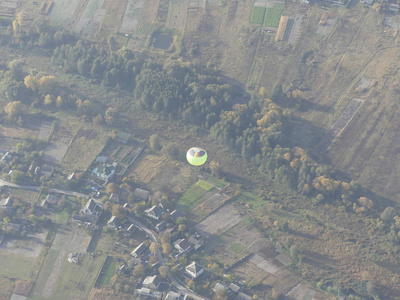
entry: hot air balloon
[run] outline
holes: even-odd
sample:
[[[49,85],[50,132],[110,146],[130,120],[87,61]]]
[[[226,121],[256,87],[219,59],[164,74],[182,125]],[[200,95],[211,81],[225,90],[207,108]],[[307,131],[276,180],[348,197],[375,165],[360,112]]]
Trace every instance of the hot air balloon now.
[[[192,165],[196,166],[200,166],[204,164],[206,162],[207,158],[207,153],[204,149],[197,147],[193,147],[188,150],[186,157],[188,162]]]

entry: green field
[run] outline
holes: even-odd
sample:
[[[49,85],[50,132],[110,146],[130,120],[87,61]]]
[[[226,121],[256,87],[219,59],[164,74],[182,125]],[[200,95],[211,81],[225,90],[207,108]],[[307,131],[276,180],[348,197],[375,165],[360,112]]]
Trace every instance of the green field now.
[[[107,256],[104,255],[94,258],[87,254],[85,254],[80,256],[80,264],[74,264],[65,260],[62,266],[62,271],[59,277],[54,290],[53,299],[87,299],[94,285],[98,275],[105,261]]]
[[[192,207],[201,203],[198,203],[201,201],[203,196],[214,187],[212,184],[202,180],[200,180],[191,186],[181,198],[177,203],[188,207]]]
[[[267,8],[265,17],[264,22],[264,26],[269,27],[276,27],[276,29],[279,25],[279,21],[283,10],[283,5],[281,4],[276,4],[272,7]]]
[[[114,261],[111,261],[111,262],[108,267],[103,277],[101,284],[102,286],[106,285],[110,285],[112,277],[114,276],[117,265],[118,264]]]
[[[56,214],[53,221],[59,224],[64,224],[64,226],[67,222],[71,213],[72,208],[75,202],[77,202],[77,198],[75,197],[68,196],[66,199],[67,199],[67,203],[65,208],[61,211]]]
[[[246,202],[245,203],[250,205],[250,209],[254,211],[255,211],[264,206],[265,206],[266,201],[261,198],[258,196],[249,192],[244,192],[234,198],[234,201]]]
[[[0,277],[6,277],[22,279],[29,279],[31,275],[34,264],[34,259],[30,258],[26,258],[20,255],[16,255],[11,253],[7,253],[3,251],[0,255]]]
[[[81,0],[59,0],[54,3],[52,8],[51,10],[51,14],[50,19],[53,24],[56,25],[60,26],[68,17],[72,16],[74,12],[80,1]]]
[[[228,250],[229,250],[237,254],[239,254],[248,249],[242,244],[238,242],[234,242],[228,246]]]
[[[265,7],[252,7],[251,15],[250,19],[250,23],[257,24],[263,24],[264,17],[265,13]]]

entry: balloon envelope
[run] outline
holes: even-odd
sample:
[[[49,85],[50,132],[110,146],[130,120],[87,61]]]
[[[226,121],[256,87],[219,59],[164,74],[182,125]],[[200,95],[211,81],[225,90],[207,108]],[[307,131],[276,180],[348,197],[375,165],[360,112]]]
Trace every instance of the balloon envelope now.
[[[206,162],[207,158],[207,152],[203,149],[198,147],[194,147],[189,149],[186,156],[187,160],[191,165],[198,166],[202,165]]]

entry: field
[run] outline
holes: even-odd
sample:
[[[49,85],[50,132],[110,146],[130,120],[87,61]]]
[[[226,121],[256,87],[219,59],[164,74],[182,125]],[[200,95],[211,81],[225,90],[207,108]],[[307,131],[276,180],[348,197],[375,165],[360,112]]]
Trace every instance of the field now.
[[[268,7],[266,11],[264,23],[265,28],[266,27],[276,27],[276,29],[279,25],[279,21],[282,13],[283,7],[283,5],[281,4],[274,4],[274,6],[272,7]]]
[[[102,150],[106,143],[108,139],[108,137],[104,131],[100,130],[94,126],[87,125],[82,127],[76,134],[72,141],[70,143],[68,149],[65,154],[62,161],[62,165],[69,171],[73,171],[77,170],[84,171],[89,167],[96,157]]]
[[[59,224],[63,225],[67,224],[72,208],[73,204],[77,202],[77,198],[75,197],[66,196],[67,202],[66,207],[61,211],[55,214],[53,221]]]
[[[59,26],[64,25],[64,23],[67,19],[68,17],[73,15],[75,10],[80,2],[82,1],[80,0],[59,0],[54,3],[53,6],[51,13],[51,17],[50,18],[52,23]]]
[[[11,253],[3,251],[1,251],[0,256],[0,262],[1,266],[0,271],[0,277],[6,277],[22,279],[30,279],[34,264],[34,259],[32,258],[25,257]]]
[[[234,201],[237,201],[242,204],[246,204],[249,208],[250,206],[251,211],[256,211],[262,207],[264,207],[266,203],[266,201],[262,199],[258,196],[254,194],[248,192],[244,192],[234,198]]]
[[[250,19],[250,23],[257,24],[263,24],[264,20],[265,11],[266,11],[265,7],[253,7],[251,13]]]
[[[3,277],[0,277],[0,287],[1,285],[0,294],[0,299],[2,300],[6,300],[10,299],[10,296],[14,288],[14,284],[15,284],[11,279]]]
[[[117,265],[118,264],[114,261],[111,261],[109,264],[105,273],[103,276],[103,278],[101,284],[102,286],[109,285],[110,285],[112,277],[114,276]]]
[[[200,201],[202,201],[204,195],[214,187],[213,185],[205,181],[201,180],[198,181],[186,191],[186,192],[178,202],[178,204],[180,204],[189,207],[193,207],[200,204]]]

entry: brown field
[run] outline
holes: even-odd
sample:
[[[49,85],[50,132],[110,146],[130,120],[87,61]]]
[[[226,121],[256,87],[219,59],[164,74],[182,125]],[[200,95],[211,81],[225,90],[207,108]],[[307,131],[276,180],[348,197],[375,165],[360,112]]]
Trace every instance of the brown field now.
[[[18,143],[25,137],[38,137],[39,132],[42,121],[38,118],[28,117],[27,119],[26,126],[24,128],[11,124],[4,124],[0,125],[0,151],[9,151]]]
[[[97,127],[93,125],[83,125],[80,129],[76,134],[69,146],[63,158],[62,165],[70,171],[78,170],[83,171],[87,169],[104,147],[108,139],[107,133]]]
[[[170,2],[170,3],[167,21],[167,27],[177,29],[183,31],[185,27],[188,5],[188,0],[177,0]]]

